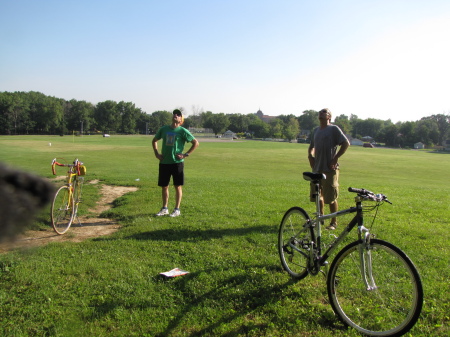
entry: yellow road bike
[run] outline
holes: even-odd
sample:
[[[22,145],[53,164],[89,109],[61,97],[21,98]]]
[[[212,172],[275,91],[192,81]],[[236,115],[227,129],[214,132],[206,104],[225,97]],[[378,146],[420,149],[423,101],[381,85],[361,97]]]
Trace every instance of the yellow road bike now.
[[[52,226],[56,233],[61,235],[67,232],[75,219],[81,224],[77,216],[78,206],[81,201],[82,192],[82,188],[84,181],[84,176],[86,172],[86,167],[76,158],[72,164],[63,164],[58,162],[55,157],[52,162],[52,169],[53,175],[56,175],[56,166],[68,167],[66,183],[58,189],[54,197],[51,209],[51,218]]]

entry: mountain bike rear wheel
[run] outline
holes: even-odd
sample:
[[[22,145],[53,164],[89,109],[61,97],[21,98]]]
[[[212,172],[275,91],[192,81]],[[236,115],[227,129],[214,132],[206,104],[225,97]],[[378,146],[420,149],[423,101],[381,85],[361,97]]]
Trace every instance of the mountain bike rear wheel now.
[[[51,209],[51,214],[52,226],[56,233],[61,235],[65,233],[70,227],[72,223],[74,215],[74,204],[73,195],[71,194],[68,186],[61,186],[57,191],[54,198]]]
[[[334,311],[345,324],[368,336],[401,336],[412,328],[418,319],[422,308],[423,300],[423,290],[420,277],[414,265],[406,254],[395,246],[382,240],[372,239],[367,247],[356,241],[343,248],[337,255],[330,268],[327,281],[327,288],[330,301]],[[367,285],[362,279],[367,279]],[[362,255],[359,253],[362,248]]]
[[[278,239],[278,250],[282,266],[294,279],[302,279],[308,275],[310,256],[310,250],[312,249],[312,245],[314,233],[312,228],[309,224],[310,219],[307,213],[300,207],[293,207],[285,213],[280,225]]]

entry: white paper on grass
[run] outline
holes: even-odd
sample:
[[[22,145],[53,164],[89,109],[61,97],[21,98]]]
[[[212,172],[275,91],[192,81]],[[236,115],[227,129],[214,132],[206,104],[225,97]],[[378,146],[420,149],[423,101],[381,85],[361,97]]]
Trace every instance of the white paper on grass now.
[[[174,277],[184,275],[190,273],[187,271],[185,271],[178,268],[175,268],[169,271],[160,273],[160,275],[162,275],[168,277]]]

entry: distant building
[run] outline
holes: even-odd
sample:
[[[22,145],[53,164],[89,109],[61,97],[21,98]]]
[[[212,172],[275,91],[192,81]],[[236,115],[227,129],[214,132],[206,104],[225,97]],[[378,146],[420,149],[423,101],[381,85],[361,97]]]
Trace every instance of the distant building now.
[[[361,140],[368,142],[372,142],[375,140],[370,136],[365,136],[361,138],[363,139]]]
[[[363,146],[364,142],[362,140],[355,138],[352,137],[348,135],[346,135],[350,143],[350,145],[355,146]]]
[[[416,143],[414,145],[414,149],[423,149],[425,148],[425,144],[421,142]]]
[[[256,115],[263,121],[267,123],[268,123],[273,119],[277,117],[273,116],[264,115],[262,111],[260,110],[259,110],[254,114]]]
[[[223,137],[228,138],[237,138],[236,133],[232,132],[231,130],[227,130],[223,135]]]
[[[444,140],[443,143],[444,151],[450,151],[450,139],[446,139],[448,140]]]

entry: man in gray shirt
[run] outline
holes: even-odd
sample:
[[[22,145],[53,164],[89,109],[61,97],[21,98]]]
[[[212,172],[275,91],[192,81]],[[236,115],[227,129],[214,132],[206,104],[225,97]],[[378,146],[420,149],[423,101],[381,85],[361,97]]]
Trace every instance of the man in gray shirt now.
[[[350,145],[348,140],[342,131],[338,126],[331,124],[331,119],[332,115],[329,109],[322,109],[319,113],[320,126],[314,130],[310,145],[308,149],[308,158],[313,172],[318,173],[325,173],[326,179],[321,181],[320,191],[321,195],[320,201],[321,213],[323,214],[324,204],[329,204],[330,212],[333,213],[338,211],[338,204],[337,200],[339,192],[339,167],[338,160],[345,152]],[[332,218],[331,222],[327,229],[334,230],[337,226],[336,218]],[[312,197],[313,189],[311,191],[311,201],[315,201]],[[336,150],[339,145],[339,151]]]

